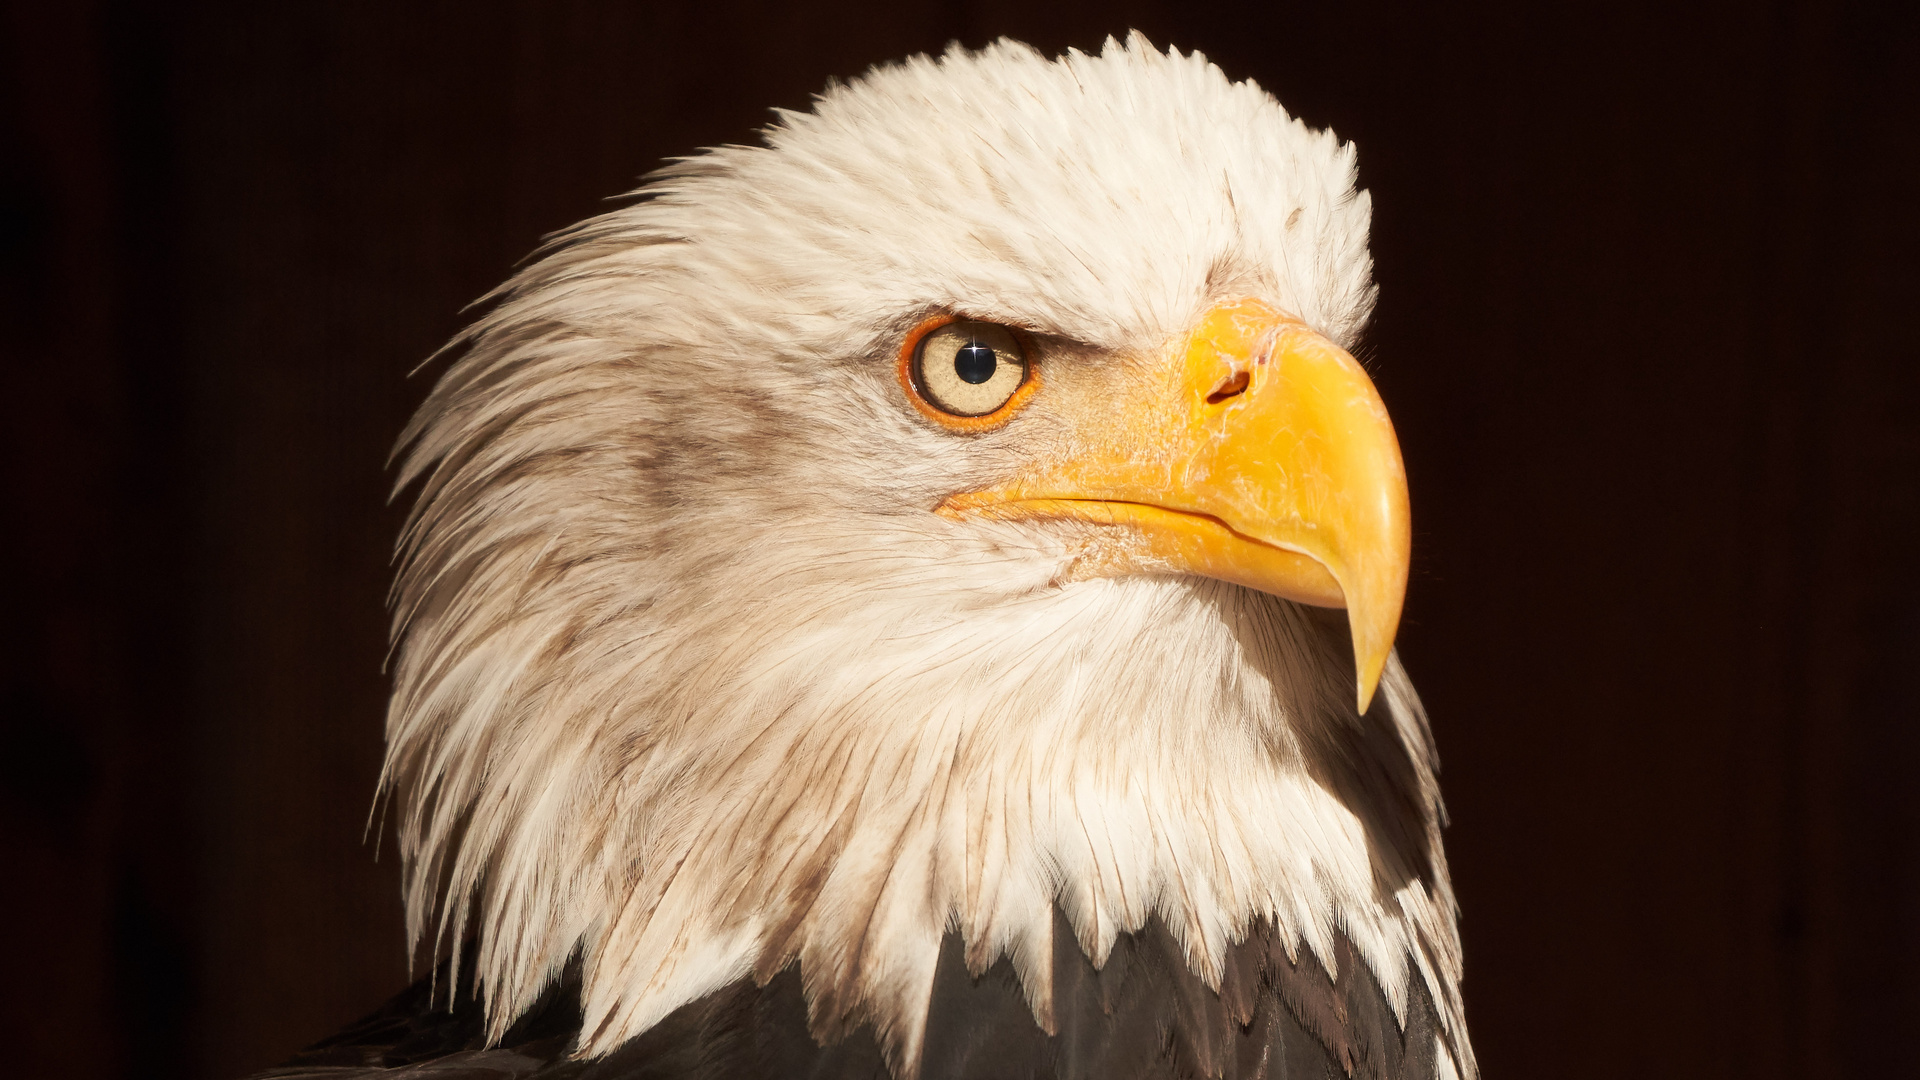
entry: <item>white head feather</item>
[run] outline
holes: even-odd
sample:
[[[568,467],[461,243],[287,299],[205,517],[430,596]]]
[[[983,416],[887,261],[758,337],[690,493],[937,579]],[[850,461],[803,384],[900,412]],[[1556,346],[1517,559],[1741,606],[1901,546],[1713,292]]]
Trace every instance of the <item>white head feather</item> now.
[[[1252,83],[1232,83],[1199,55],[1160,54],[1138,38],[1053,62],[1014,42],[878,69],[773,126],[764,148],[724,147],[661,170],[632,205],[573,227],[506,285],[407,431],[401,485],[421,482],[396,591],[397,670],[384,783],[397,799],[411,934],[458,948],[469,935],[496,1036],[576,954],[584,964],[585,1052],[603,1053],[715,987],[798,960],[820,1030],[871,1020],[896,1069],[912,1071],[942,933],[958,929],[976,968],[1010,954],[1040,1022],[1049,1023],[1052,906],[1058,903],[1093,961],[1156,913],[1182,938],[1195,972],[1216,979],[1225,947],[1260,916],[1326,958],[1335,931],[1349,935],[1395,1003],[1425,979],[1463,1076],[1473,1074],[1455,991],[1460,961],[1424,716],[1396,661],[1381,684],[1411,832],[1392,843],[1341,788],[1337,732],[1357,730],[1344,629],[1276,597],[1200,578],[1063,581],[1071,530],[948,520],[928,512],[946,495],[990,483],[1021,453],[1019,425],[964,439],[934,428],[902,401],[891,363],[903,333],[929,311],[956,310],[1074,342],[1085,363],[1161,350],[1221,297],[1257,296],[1347,345],[1370,311],[1369,198],[1354,189],[1354,150],[1303,126]]]

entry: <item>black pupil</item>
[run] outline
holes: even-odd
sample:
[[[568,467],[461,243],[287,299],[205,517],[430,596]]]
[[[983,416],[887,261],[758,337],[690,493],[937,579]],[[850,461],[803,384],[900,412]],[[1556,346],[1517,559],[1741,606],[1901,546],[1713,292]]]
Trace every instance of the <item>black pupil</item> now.
[[[987,382],[994,375],[997,365],[996,354],[990,346],[976,341],[967,343],[955,353],[954,366],[955,373],[964,382],[975,385]]]

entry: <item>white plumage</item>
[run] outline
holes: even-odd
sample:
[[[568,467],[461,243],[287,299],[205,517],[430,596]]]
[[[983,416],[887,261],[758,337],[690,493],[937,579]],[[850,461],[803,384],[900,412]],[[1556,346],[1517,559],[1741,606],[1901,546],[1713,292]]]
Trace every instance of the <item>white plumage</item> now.
[[[1457,996],[1460,959],[1424,714],[1396,661],[1368,721],[1357,717],[1343,620],[1236,584],[1175,574],[1088,577],[1074,568],[1106,531],[1088,523],[955,520],[931,511],[1073,441],[1047,390],[1104,386],[1156,361],[1216,302],[1253,296],[1349,346],[1372,307],[1366,193],[1354,191],[1354,150],[1293,120],[1257,86],[1232,83],[1199,55],[1160,54],[1138,38],[1053,62],[1013,42],[887,67],[825,93],[811,114],[783,113],[761,147],[724,147],[653,174],[633,204],[570,228],[504,287],[406,433],[401,485],[420,484],[396,593],[397,668],[385,782],[397,803],[411,933],[472,950],[495,1036],[577,955],[583,966],[584,1055],[604,1054],[702,994],[798,961],[820,1035],[870,1021],[897,1075],[914,1073],[942,934],[958,930],[974,971],[1010,955],[1037,1023],[1051,1025],[1054,904],[1097,966],[1120,934],[1164,918],[1200,976],[1216,986],[1225,949],[1261,917],[1323,959],[1346,934],[1398,1009],[1420,979],[1440,1013],[1442,1074],[1475,1075]],[[939,310],[1021,328],[1041,344],[1049,381],[1017,422],[963,438],[929,423],[903,401],[892,363],[904,333]],[[1399,754],[1388,774],[1341,758],[1346,734],[1379,722]],[[1354,794],[1406,805],[1357,811]]]

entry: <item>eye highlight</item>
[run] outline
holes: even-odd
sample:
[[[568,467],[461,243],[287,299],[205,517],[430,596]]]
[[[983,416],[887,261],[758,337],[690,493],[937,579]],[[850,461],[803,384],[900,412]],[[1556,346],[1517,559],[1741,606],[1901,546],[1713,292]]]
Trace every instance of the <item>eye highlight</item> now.
[[[999,424],[1032,389],[1032,374],[1023,343],[1010,328],[986,322],[946,318],[922,324],[903,347],[903,380],[921,411],[951,427],[969,431]]]

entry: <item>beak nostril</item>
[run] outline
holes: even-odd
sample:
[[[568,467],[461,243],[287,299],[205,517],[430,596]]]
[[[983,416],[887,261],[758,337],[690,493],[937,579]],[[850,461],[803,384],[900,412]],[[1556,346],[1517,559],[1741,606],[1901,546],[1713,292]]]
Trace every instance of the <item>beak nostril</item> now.
[[[1206,399],[1209,404],[1217,404],[1244,393],[1248,387],[1250,379],[1249,373],[1243,370],[1236,372],[1212,392]]]

